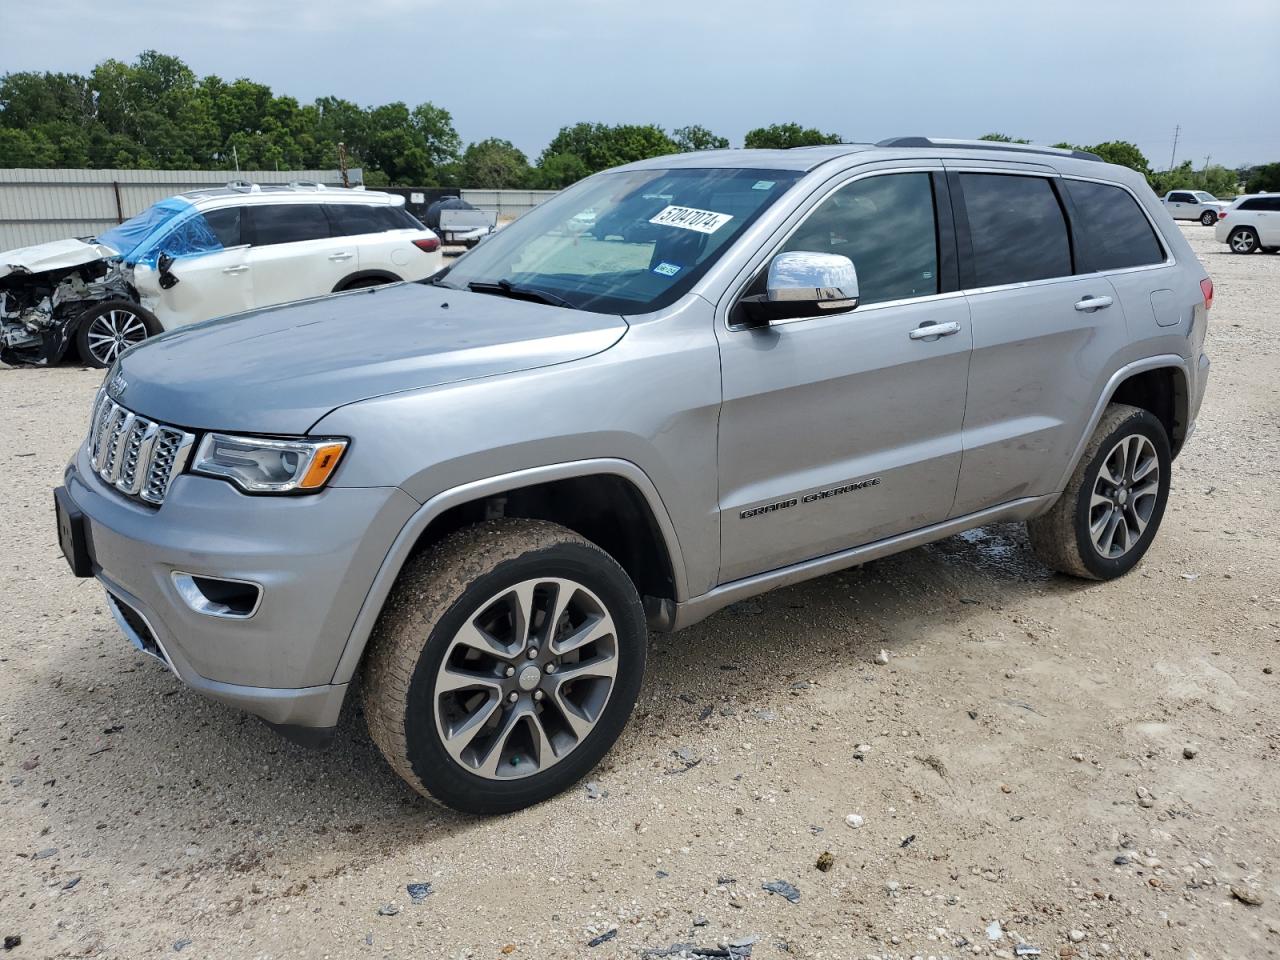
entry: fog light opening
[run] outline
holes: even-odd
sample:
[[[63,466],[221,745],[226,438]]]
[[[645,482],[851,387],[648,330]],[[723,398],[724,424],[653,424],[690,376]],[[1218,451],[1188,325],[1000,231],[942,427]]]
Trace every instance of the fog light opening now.
[[[262,586],[254,582],[196,575],[175,571],[172,576],[175,587],[185,603],[196,612],[210,616],[237,619],[247,619],[256,613],[262,597]]]

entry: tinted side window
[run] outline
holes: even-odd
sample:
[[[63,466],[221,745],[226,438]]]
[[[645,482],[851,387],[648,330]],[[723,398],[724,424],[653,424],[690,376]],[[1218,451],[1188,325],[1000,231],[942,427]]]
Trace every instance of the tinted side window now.
[[[258,246],[295,242],[330,237],[329,223],[320,204],[306,204],[296,203],[263,205],[249,208],[253,226],[253,243]]]
[[[865,304],[937,294],[939,289],[936,225],[931,177],[927,172],[872,176],[847,185],[828,197],[803,223],[779,251],[809,251],[846,255],[853,263],[858,274],[861,303]]]
[[[1082,270],[1112,270],[1163,262],[1164,253],[1147,219],[1132,195],[1120,187],[1092,182],[1068,180],[1066,184],[1084,235],[1089,263],[1080,265]]]
[[[1259,197],[1244,201],[1239,205],[1238,209],[1242,211],[1280,211],[1280,197]]]
[[[231,207],[207,211],[203,215],[208,226],[223,247],[233,247],[242,243],[241,236],[242,208],[238,207]]]
[[[1191,195],[1183,193],[1175,193],[1169,198],[1172,202],[1195,203],[1195,199]]]
[[[1071,250],[1065,218],[1053,187],[1047,179],[1031,176],[990,174],[959,174],[972,242],[974,286],[982,287],[1068,276],[1072,273]]]
[[[335,232],[341,235],[355,235],[375,233],[388,229],[379,215],[379,208],[370,205],[358,204],[328,204],[326,208],[335,225]]]

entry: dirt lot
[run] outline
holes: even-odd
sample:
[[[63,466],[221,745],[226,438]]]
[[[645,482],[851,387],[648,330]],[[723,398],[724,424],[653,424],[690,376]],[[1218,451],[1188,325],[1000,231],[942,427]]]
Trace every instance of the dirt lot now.
[[[1251,958],[1280,955],[1280,707],[1280,525],[1275,477],[1280,468],[1280,256],[1229,256],[1202,226],[1185,228],[1218,285],[1209,338],[1214,374],[1194,442],[1177,463],[1165,527],[1144,564],[1124,581],[1090,586],[1051,575],[1031,558],[1020,526],[999,525],[740,604],[679,636],[654,636],[652,666],[634,722],[589,786],[509,818],[479,820],[436,810],[400,784],[370,744],[354,706],[328,753],[291,747],[256,721],[196,697],[120,637],[93,582],[72,580],[56,546],[49,494],[82,434],[99,373],[75,369],[0,371],[3,594],[0,665],[0,935],[23,938],[6,958],[85,956],[464,958],[631,958],[681,942],[707,946],[755,936],[754,958],[1010,956],[1022,941],[1054,957]],[[795,884],[798,903],[761,888],[775,879]],[[433,891],[415,904],[405,885],[422,882]]]

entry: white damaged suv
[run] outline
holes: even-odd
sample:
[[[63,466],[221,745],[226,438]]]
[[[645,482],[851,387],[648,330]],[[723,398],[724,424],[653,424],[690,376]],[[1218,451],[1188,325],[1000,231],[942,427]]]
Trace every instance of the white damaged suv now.
[[[404,198],[380,192],[326,188],[313,182],[271,186],[239,182],[168,198],[95,238],[62,240],[0,254],[0,360],[12,364],[56,364],[74,343],[83,363],[108,367],[124,349],[160,332],[196,322],[341,291],[400,281],[423,280],[442,266],[439,238],[404,209]]]

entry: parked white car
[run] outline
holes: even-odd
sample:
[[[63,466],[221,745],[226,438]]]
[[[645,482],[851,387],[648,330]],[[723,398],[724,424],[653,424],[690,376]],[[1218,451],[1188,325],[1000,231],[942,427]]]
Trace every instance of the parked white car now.
[[[1215,240],[1227,243],[1233,252],[1246,254],[1261,250],[1265,252],[1280,252],[1280,193],[1242,196],[1238,198],[1220,216],[1215,226]]]
[[[1207,226],[1214,225],[1223,210],[1230,206],[1229,201],[1223,201],[1204,191],[1181,190],[1168,192],[1162,200],[1166,209],[1175,220],[1195,220]]]
[[[442,267],[439,238],[404,209],[404,198],[374,191],[331,189],[307,182],[276,187],[239,182],[166,199],[92,240],[64,240],[0,254],[0,360],[9,363],[56,363],[75,341],[82,361],[105,368],[126,348],[164,330],[257,308],[385,283],[426,279]]]

